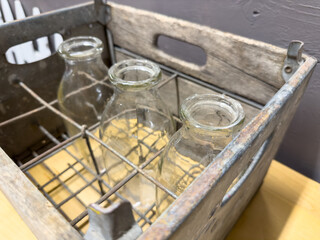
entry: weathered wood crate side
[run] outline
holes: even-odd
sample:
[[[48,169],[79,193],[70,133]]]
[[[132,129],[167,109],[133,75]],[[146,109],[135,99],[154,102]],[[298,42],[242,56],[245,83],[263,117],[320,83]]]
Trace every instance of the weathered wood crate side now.
[[[233,34],[227,33],[208,27],[154,13],[126,6],[110,3],[111,7],[111,19],[107,27],[112,31],[115,44],[151,59],[208,82],[227,90],[258,102],[264,104],[269,101],[272,97],[284,83],[281,74],[284,60],[286,56],[286,50],[261,42],[237,36]],[[200,47],[206,52],[207,58],[207,63],[203,66],[199,66],[173,57],[164,52],[157,47],[157,38],[161,35],[167,36],[187,42]]]
[[[241,186],[225,203],[219,210],[215,218],[221,220],[215,222],[213,227],[209,225],[211,227],[210,231],[207,230],[201,237],[201,239],[210,239],[213,235],[215,239],[224,239],[227,235],[242,213],[260,186],[269,168],[271,162],[277,152],[287,129],[296,111],[302,96],[306,88],[312,74],[313,69],[300,84],[292,93],[291,98],[284,102],[282,108],[276,116],[274,116],[276,124],[271,134],[267,139],[259,150],[261,152],[256,160],[257,161],[250,173]]]
[[[190,186],[169,208],[139,239],[213,239],[220,239],[224,237],[233,225],[261,183],[270,163],[280,144],[286,130],[300,101],[302,95],[309,80],[317,61],[314,58],[305,56],[305,62],[292,77],[279,91],[264,108],[241,132],[203,173],[198,179],[193,182]],[[260,159],[249,176],[239,188],[236,194],[232,196],[227,203],[220,207],[222,201],[226,191],[235,177],[243,170],[265,142],[263,153],[260,154]],[[268,138],[270,139],[265,143]]]

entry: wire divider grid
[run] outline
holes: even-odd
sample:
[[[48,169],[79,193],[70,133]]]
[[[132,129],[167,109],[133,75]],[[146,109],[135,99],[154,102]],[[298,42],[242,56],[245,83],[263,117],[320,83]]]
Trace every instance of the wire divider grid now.
[[[38,184],[37,182],[28,171],[25,172],[32,181],[38,188],[48,199],[49,201],[53,203],[54,207],[59,210],[60,214],[62,212],[64,217],[71,223],[71,219],[63,211],[60,207],[65,203],[75,197],[82,205],[83,207],[87,207],[77,196],[80,192],[90,186],[99,194],[101,193],[93,184],[94,181],[100,180],[106,188],[107,187],[109,190],[113,188],[103,179],[100,177],[104,174],[97,175],[87,166],[82,162],[82,159],[79,159],[68,150],[65,145],[62,149],[67,152],[76,162],[72,164],[68,164],[68,168],[67,168],[58,174],[54,174],[51,168],[49,171],[55,175],[50,180],[42,185]],[[63,201],[57,204],[44,189],[47,186],[55,180],[58,180],[63,187],[66,188],[71,195]],[[60,179],[60,176],[71,169],[76,173],[68,178],[70,179],[74,176],[78,176],[86,182],[86,185],[80,189],[76,192],[72,192],[69,188],[68,190],[63,180]],[[151,220],[146,217],[146,214],[152,210],[153,206],[147,212],[143,213],[139,212],[138,210],[133,207],[133,211],[139,216],[138,222],[144,220],[142,226],[148,223],[150,225],[152,224]],[[58,139],[57,139],[42,126],[40,124],[39,128],[50,140],[56,144],[60,143]],[[81,174],[82,169],[89,173],[95,178],[90,181]],[[76,224],[86,216],[86,214],[84,214],[73,221],[75,222],[71,224],[76,227]],[[122,200],[126,200],[119,193],[115,192],[116,196]],[[80,164],[82,168],[81,167],[80,171],[75,168],[76,164]],[[114,203],[107,198],[106,200],[110,204]],[[99,202],[100,204],[104,201],[100,200]],[[45,164],[43,161],[39,164]],[[151,217],[155,212],[153,211]],[[67,138],[67,136],[64,137]]]
[[[109,198],[114,194],[120,199],[125,200],[117,191],[135,176],[139,173],[174,199],[178,197],[154,178],[148,175],[143,169],[159,156],[163,149],[161,149],[157,152],[152,152],[153,156],[138,167],[124,156],[123,156],[106,144],[89,131],[97,127],[99,123],[89,127],[82,126],[52,106],[57,103],[57,99],[48,103],[39,96],[23,82],[17,81],[18,85],[26,91],[42,105],[42,106],[26,113],[18,116],[1,124],[3,125],[30,115],[35,112],[40,111],[44,109],[48,109],[80,130],[79,134],[69,137],[63,135],[64,141],[61,142],[50,133],[42,126],[38,126],[41,132],[53,142],[55,146],[44,152],[36,155],[33,159],[20,166],[21,170],[26,173],[29,177],[39,189],[58,210],[70,223],[73,226],[79,230],[77,225],[83,218],[87,216],[87,210],[84,211],[74,219],[70,219],[60,207],[74,197],[78,200],[77,194],[78,194],[89,186],[93,187],[95,191],[100,193],[101,197],[94,203],[101,204],[106,201],[110,202]],[[112,187],[102,178],[105,172],[99,173],[97,168],[95,173],[73,154],[65,148],[81,137],[86,139],[86,143],[91,155],[92,160],[96,163],[89,139],[93,140],[106,149],[107,149],[121,159],[125,163],[132,167],[133,171],[123,179],[119,183]],[[69,166],[57,175],[52,172],[53,178],[41,186],[27,171],[38,164],[44,164],[45,159],[61,150],[66,151],[76,162],[67,165]],[[61,183],[60,177],[69,170],[73,170],[75,175],[79,176],[87,183],[75,192],[67,189],[71,195],[58,204],[51,198],[44,188],[57,179]],[[177,102],[178,110],[180,103],[178,77],[184,77],[184,74],[164,66],[160,65],[161,69],[170,75],[159,84],[157,88],[161,88],[173,80],[176,87]],[[156,214],[153,209],[155,204],[154,204],[142,214],[133,207],[133,211],[139,216],[138,222],[144,221],[141,226],[147,224],[151,225],[152,222],[146,215],[151,212],[150,219]],[[94,178],[91,180],[86,179],[75,166],[79,164],[82,166],[82,170],[89,172]],[[126,50],[116,47],[117,51],[124,53],[131,57],[137,57],[132,52],[131,56]],[[92,184],[98,180],[100,191]],[[183,170],[185,174],[181,179],[186,175],[190,176],[189,173]],[[103,186],[107,188],[108,192],[104,193]],[[180,119],[174,116],[174,119],[179,123]],[[80,200],[79,202],[86,208],[85,204]],[[191,177],[195,178],[192,174]],[[95,85],[97,83],[93,81]]]

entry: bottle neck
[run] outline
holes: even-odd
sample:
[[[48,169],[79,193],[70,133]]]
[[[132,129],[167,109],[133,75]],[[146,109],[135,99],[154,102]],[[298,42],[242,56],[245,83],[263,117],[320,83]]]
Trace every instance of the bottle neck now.
[[[82,66],[96,64],[102,64],[101,54],[103,50],[103,46],[102,41],[97,38],[88,36],[79,36],[72,38],[68,39],[61,43],[57,50],[58,54],[65,60],[67,67]]]
[[[64,58],[65,64],[66,67],[71,68],[77,67],[79,66],[83,67],[90,66],[98,64],[98,65],[103,64],[104,64],[100,55],[97,56],[89,58],[91,59],[85,60],[81,59],[81,60],[74,59],[70,59]]]
[[[233,130],[232,129],[222,130],[218,130],[208,131],[197,128],[195,128],[187,124],[183,124],[181,131],[184,138],[191,139],[196,144],[211,146],[212,149],[220,151],[224,149],[233,138],[234,134]]]
[[[161,72],[159,67],[155,64],[151,62],[146,60],[131,59],[129,60],[125,60],[114,65],[110,69],[108,73],[110,80],[115,87],[120,91],[133,92],[141,92],[149,90],[153,88],[161,79]]]
[[[181,117],[183,124],[184,131],[187,131],[191,136],[204,141],[213,142],[223,142],[230,141],[232,138],[238,131],[241,127],[244,120],[244,113],[240,103],[228,97],[222,95],[204,94],[202,95],[193,95],[185,100],[181,107]]]
[[[118,94],[125,94],[129,96],[129,95],[133,97],[142,97],[147,96],[150,94],[158,94],[155,92],[157,92],[156,88],[153,87],[155,86],[150,86],[143,88],[139,86],[139,87],[127,86],[123,86],[115,85],[113,83],[114,88],[114,92]]]

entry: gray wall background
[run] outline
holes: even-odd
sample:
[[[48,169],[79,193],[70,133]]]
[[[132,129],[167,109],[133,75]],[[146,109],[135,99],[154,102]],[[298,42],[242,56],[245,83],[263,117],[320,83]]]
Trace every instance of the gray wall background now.
[[[133,1],[129,0],[113,0],[116,2],[186,20],[201,24],[250,38],[263,41],[275,45],[286,48],[291,40],[297,39],[305,42],[305,52],[320,59],[320,0],[314,0],[205,0],[137,0]],[[303,174],[320,182],[320,93],[320,68],[317,67],[307,89],[300,106],[292,122],[276,157],[276,159]],[[54,1],[44,0],[21,0],[26,7],[26,11],[30,12],[32,6],[38,6],[44,11],[46,11],[87,1],[83,0],[58,0]]]

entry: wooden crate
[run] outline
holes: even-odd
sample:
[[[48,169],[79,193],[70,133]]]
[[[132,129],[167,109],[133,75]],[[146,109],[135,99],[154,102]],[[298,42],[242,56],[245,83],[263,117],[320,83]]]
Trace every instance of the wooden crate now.
[[[106,32],[106,27],[111,31],[116,49],[116,55],[119,60],[137,54],[169,67],[177,72],[176,78],[179,83],[181,100],[193,93],[199,93],[216,91],[228,94],[240,100],[246,112],[246,125],[240,133],[173,204],[138,239],[223,239],[227,234],[259,187],[280,144],[287,128],[297,108],[317,61],[308,55],[299,56],[299,43],[292,44],[289,51],[261,42],[241,37],[204,26],[109,2],[107,6],[96,0],[96,5],[89,3],[2,25],[0,29],[0,87],[0,93],[3,106],[10,109],[9,113],[0,116],[2,122],[39,107],[38,103],[28,94],[14,86],[16,78],[36,90],[39,95],[48,102],[53,101],[63,68],[63,62],[55,55],[35,63],[23,65],[11,65],[5,61],[5,52],[11,46],[46,35],[58,32],[65,38],[80,35],[91,35],[99,37],[108,47],[103,54],[103,58],[108,64],[113,58],[113,47],[110,36],[110,32]],[[0,188],[38,239],[82,239],[80,235],[54,208],[27,178],[2,149],[0,155]],[[61,121],[54,114],[43,108],[13,123],[0,126],[0,144],[10,156],[16,156],[25,149],[41,140],[43,136],[33,130],[33,121],[40,121],[52,131],[61,128]],[[158,49],[156,42],[159,35],[167,36],[199,46],[206,52],[206,65],[200,66],[174,57]],[[177,100],[176,90],[170,83],[161,89],[161,93],[173,112],[177,113],[178,108],[171,103]],[[231,190],[227,191],[232,181],[245,171],[240,180]],[[30,104],[17,104],[17,99],[22,99]]]

